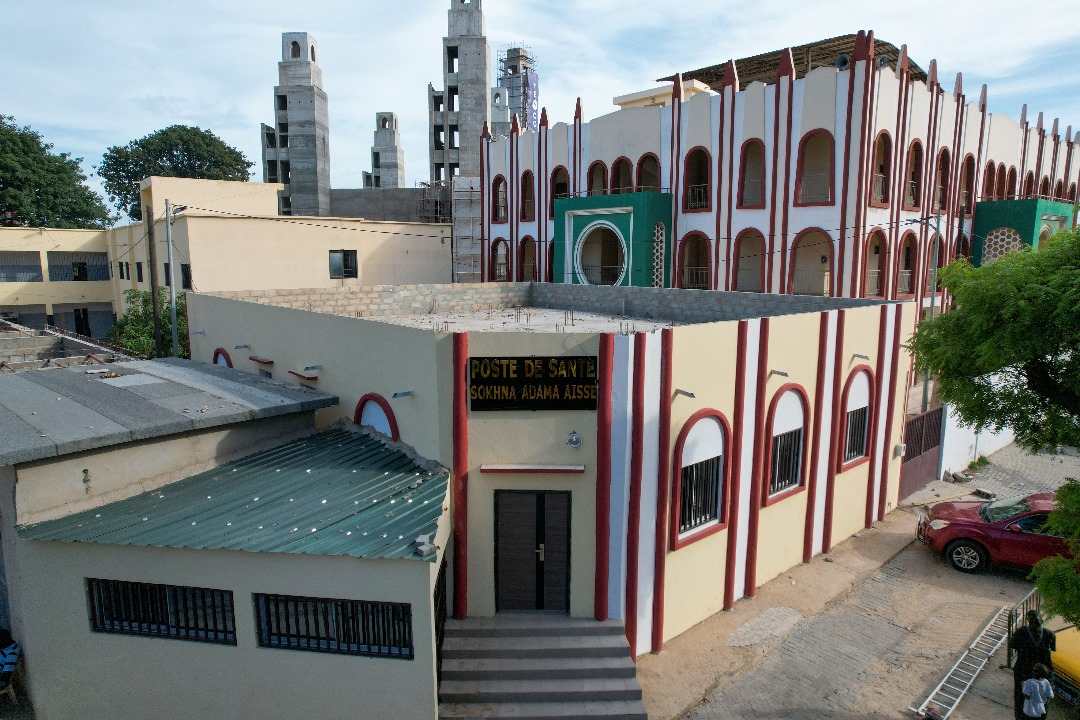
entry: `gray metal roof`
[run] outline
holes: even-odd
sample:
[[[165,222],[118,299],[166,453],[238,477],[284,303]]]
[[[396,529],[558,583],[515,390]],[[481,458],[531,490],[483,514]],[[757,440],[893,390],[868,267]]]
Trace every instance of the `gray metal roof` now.
[[[447,491],[449,474],[444,468],[424,468],[403,451],[360,430],[336,427],[127,499],[62,518],[16,528],[22,539],[102,543],[106,544],[353,556],[360,558],[420,558],[413,543],[421,534],[434,536]],[[435,561],[435,552],[425,559]]]
[[[132,441],[337,405],[337,397],[308,388],[277,382],[229,368],[184,360],[169,359],[61,368],[0,376],[0,465],[32,461]]]

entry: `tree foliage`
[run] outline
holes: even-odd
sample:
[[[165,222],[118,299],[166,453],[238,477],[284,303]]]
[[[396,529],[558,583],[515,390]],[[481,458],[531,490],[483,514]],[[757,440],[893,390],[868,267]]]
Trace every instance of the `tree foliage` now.
[[[1036,251],[1026,249],[976,269],[961,258],[941,271],[942,284],[952,293],[956,304],[952,311],[919,324],[911,342],[919,373],[928,369],[937,376],[941,399],[953,405],[964,423],[997,430],[1010,426],[1020,445],[1032,451],[1063,446],[1080,447],[1080,230],[1074,229],[1060,233]]]
[[[72,158],[66,153],[52,153],[53,144],[44,142],[41,135],[27,126],[19,127],[13,117],[0,115],[0,224],[55,228],[104,228],[110,223],[109,212],[102,199],[85,184],[86,177],[81,171],[79,158]]]
[[[119,345],[139,356],[151,358],[156,357],[153,320],[152,297],[150,292],[131,289],[124,292],[126,311],[117,321],[116,330]],[[158,287],[163,357],[171,357],[171,321],[168,288]],[[176,314],[180,357],[190,358],[190,352],[188,344],[185,300],[183,294],[178,293]]]
[[[155,176],[244,181],[249,179],[252,163],[238,150],[230,146],[210,131],[183,125],[173,125],[122,146],[109,147],[103,156],[102,161],[95,169],[103,181],[110,200],[134,221],[142,220],[139,182],[148,177]]]
[[[1057,504],[1054,511],[1050,514],[1047,525],[1048,531],[1067,539],[1073,558],[1057,557],[1044,559],[1035,566],[1033,577],[1043,599],[1043,612],[1048,617],[1057,615],[1069,623],[1080,624],[1080,482],[1070,478],[1056,493]]]

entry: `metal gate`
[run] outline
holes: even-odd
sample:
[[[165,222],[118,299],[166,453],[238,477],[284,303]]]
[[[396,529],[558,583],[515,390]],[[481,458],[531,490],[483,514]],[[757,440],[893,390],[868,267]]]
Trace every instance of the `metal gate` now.
[[[906,448],[901,470],[899,494],[901,501],[936,478],[940,464],[943,423],[945,407],[941,406],[916,416],[910,417],[906,422],[904,438]]]

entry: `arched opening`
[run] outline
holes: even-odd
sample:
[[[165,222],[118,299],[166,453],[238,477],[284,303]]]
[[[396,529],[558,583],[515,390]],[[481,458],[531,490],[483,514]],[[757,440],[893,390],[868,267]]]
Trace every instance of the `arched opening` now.
[[[1059,200],[1064,200],[1063,191],[1063,184],[1062,180],[1058,180],[1055,184],[1054,193],[1054,199]]]
[[[987,163],[984,175],[984,185],[982,195],[982,200],[993,200],[995,196],[995,182],[996,166],[992,160]]]
[[[546,278],[547,282],[553,282],[554,270],[554,243],[548,240],[548,248],[546,270]]]
[[[294,59],[299,59],[301,56],[300,48],[300,44],[296,41],[292,41],[290,45],[290,57]]]
[[[492,218],[492,223],[504,223],[508,221],[507,198],[507,189],[505,180],[501,175],[495,177],[492,183],[491,210]]]
[[[995,197],[999,200],[1003,200],[1006,199],[1007,186],[1007,172],[1004,163],[999,163],[997,170],[997,174],[995,182],[996,193]]]
[[[360,398],[355,408],[353,420],[354,424],[371,427],[376,431],[390,438],[395,441],[399,440],[399,431],[395,415],[387,400],[379,394],[369,393]]]
[[[950,171],[949,154],[947,150],[944,149],[939,153],[937,167],[937,183],[934,194],[933,207],[934,211],[941,211],[947,207],[949,190]]]
[[[970,260],[972,256],[972,251],[971,242],[967,235],[962,235],[959,240],[958,255],[966,258]]]
[[[761,208],[765,207],[764,189],[765,167],[765,148],[763,142],[757,139],[752,139],[744,142],[740,164],[740,179],[738,201],[738,206],[744,208]]]
[[[677,549],[692,541],[721,530],[727,524],[727,465],[726,461],[729,430],[726,420],[715,411],[703,410],[693,415],[682,428],[676,441],[674,456],[675,472],[673,476],[671,532],[671,549]]]
[[[741,292],[764,292],[764,262],[765,258],[764,239],[762,234],[756,230],[750,229],[742,232],[737,238],[736,247],[735,290]]]
[[[915,140],[911,145],[909,152],[905,176],[906,181],[904,207],[914,209],[919,208],[921,203],[921,184],[923,173],[923,150],[921,144]]]
[[[965,159],[962,169],[961,182],[961,207],[965,215],[970,216],[974,202],[975,162],[973,155],[968,155]]]
[[[1068,202],[1075,202],[1077,195],[1077,187],[1076,183],[1071,183],[1067,198]]]
[[[381,120],[381,125],[382,129],[388,129],[390,126],[390,122],[388,117],[383,117]]]
[[[634,188],[633,183],[633,169],[630,160],[624,157],[618,159],[613,163],[611,171],[611,190],[612,194],[633,192]]]
[[[549,216],[554,219],[554,207],[556,199],[563,199],[569,197],[569,177],[566,168],[558,165],[555,169],[550,178],[550,198]]]
[[[659,162],[655,155],[650,153],[642,156],[638,162],[637,191],[642,192],[659,192],[661,188],[660,181]]]
[[[875,146],[875,151],[871,192],[871,202],[883,206],[888,205],[889,199],[892,153],[891,138],[887,132],[882,131],[878,136]]]
[[[887,239],[882,231],[878,230],[870,234],[867,242],[866,255],[866,265],[865,296],[870,297],[883,297],[885,284],[887,263]]]
[[[902,239],[898,257],[897,288],[896,292],[897,296],[910,295],[914,293],[913,277],[917,266],[917,239],[914,233],[908,232]]]
[[[489,280],[496,282],[506,282],[509,280],[508,269],[508,245],[505,239],[497,238],[492,245],[491,256],[491,267]]]
[[[1035,191],[1035,177],[1033,172],[1029,171],[1025,177],[1023,192],[1024,197],[1029,198],[1033,196]]]
[[[1010,199],[1016,199],[1017,195],[1017,187],[1018,179],[1016,167],[1010,167],[1008,172],[1007,189],[1006,195]]]
[[[707,238],[698,232],[688,236],[682,241],[680,252],[679,287],[685,289],[697,289],[704,290],[709,289],[709,242]]]
[[[1048,177],[1044,176],[1040,184],[1039,192],[1040,198],[1050,198],[1050,181]]]
[[[588,285],[618,285],[625,272],[625,256],[622,243],[618,235],[608,225],[595,225],[584,237],[579,246],[579,260],[580,274]]]
[[[535,200],[534,177],[531,170],[526,170],[521,176],[520,199],[520,219],[523,221],[531,221],[535,220]]]
[[[690,211],[697,210],[708,210],[710,206],[710,176],[711,172],[709,154],[704,148],[695,148],[687,154],[685,161],[685,175],[684,210]]]
[[[807,445],[805,440],[808,403],[801,387],[788,385],[783,387],[772,401],[768,416],[769,446],[766,456],[767,470],[763,475],[768,484],[763,495],[763,504],[767,505],[796,492],[805,486],[806,453]]]
[[[588,172],[588,195],[602,195],[607,193],[607,169],[603,162],[598,161],[591,165]]]
[[[833,253],[832,242],[829,236],[820,230],[815,229],[802,232],[794,241],[791,252],[791,276],[789,288],[791,294],[827,296],[831,294],[832,262]]]
[[[860,369],[857,368],[849,378],[843,392],[843,400],[845,412],[841,445],[844,449],[840,465],[843,466],[869,456],[870,452],[870,442],[872,391],[873,383],[869,370],[864,367]]]
[[[796,190],[796,204],[811,205],[832,203],[833,170],[833,137],[825,130],[815,130],[805,135],[800,144],[797,169]]]
[[[519,257],[518,280],[525,282],[536,281],[536,251],[535,242],[532,237],[527,236],[521,240],[519,250]]]
[[[929,240],[930,244],[928,254],[928,260],[933,262],[932,266],[928,261],[928,270],[926,274],[926,294],[932,294],[938,291],[939,281],[941,268],[946,264],[945,256],[946,258],[945,237],[937,235],[937,239],[936,244],[933,236]],[[932,258],[935,243],[937,248],[937,255],[936,259]]]
[[[215,349],[213,357],[213,363],[214,365],[232,368],[233,366],[229,353],[223,348],[220,347]]]

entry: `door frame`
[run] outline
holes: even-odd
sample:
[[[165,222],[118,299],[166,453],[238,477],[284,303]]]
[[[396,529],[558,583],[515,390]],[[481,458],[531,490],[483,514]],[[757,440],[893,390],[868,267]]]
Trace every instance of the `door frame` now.
[[[566,536],[567,552],[565,585],[566,589],[565,598],[565,614],[570,615],[572,564],[572,506],[573,492],[568,490],[520,489],[495,489],[493,495],[493,544],[492,548],[494,564],[493,587],[495,612],[512,612],[562,614],[562,611],[554,611],[536,607],[532,610],[524,610],[504,611],[500,609],[499,596],[499,579],[500,575],[498,549],[499,531],[499,506],[498,497],[500,493],[513,494],[531,494],[537,496],[537,504],[538,512],[542,505],[542,497],[547,494],[554,494],[565,495],[567,500],[566,523]],[[537,523],[538,531],[542,527]]]

